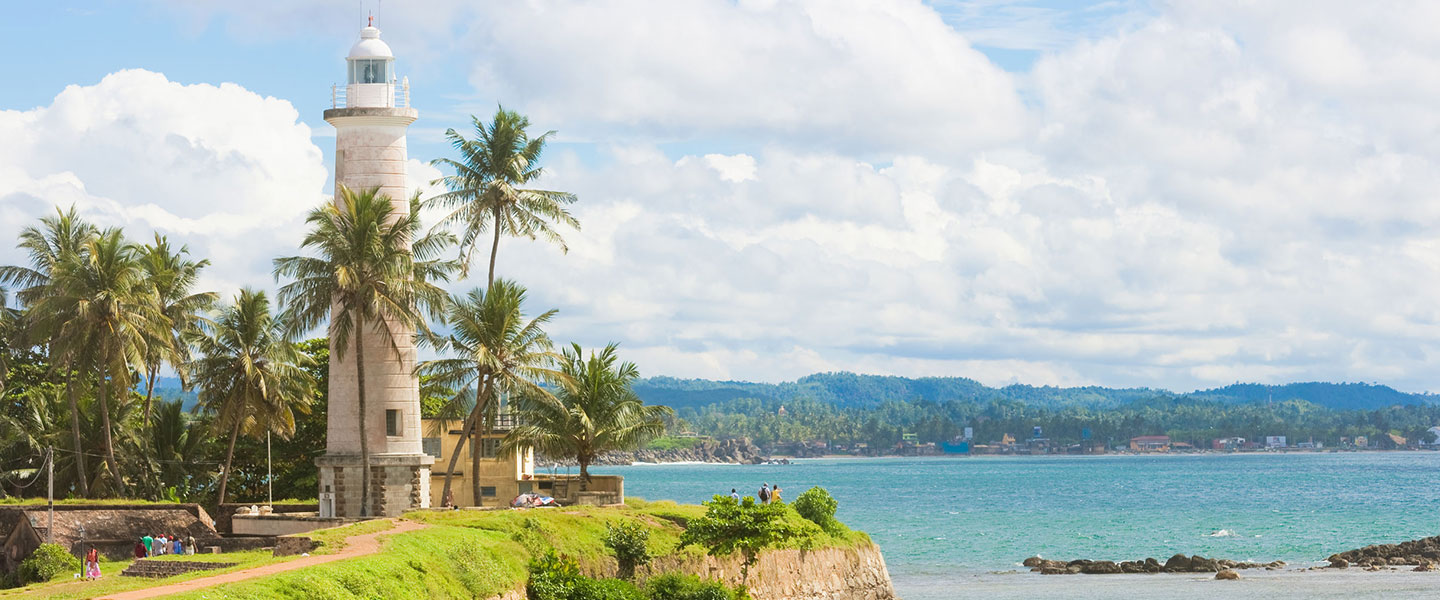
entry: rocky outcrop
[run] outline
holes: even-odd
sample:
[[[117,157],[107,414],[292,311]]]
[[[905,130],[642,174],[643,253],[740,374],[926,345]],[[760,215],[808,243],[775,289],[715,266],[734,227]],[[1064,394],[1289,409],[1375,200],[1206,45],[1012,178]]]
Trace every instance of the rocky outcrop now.
[[[1369,568],[1402,565],[1411,565],[1424,566],[1440,564],[1440,536],[1436,536],[1393,544],[1383,544],[1368,546],[1331,555],[1328,559],[1330,568],[1347,568],[1351,566],[1362,568]]]
[[[1214,559],[1197,555],[1191,556],[1176,554],[1162,564],[1156,558],[1146,558],[1141,560],[1116,562],[1107,560],[1093,560],[1081,559],[1066,561],[1045,559],[1035,556],[1026,559],[1022,564],[1035,572],[1049,575],[1064,574],[1205,573],[1215,573],[1230,570],[1265,568],[1271,570],[1281,568],[1286,564],[1282,561],[1263,563],[1240,562],[1227,559]]]
[[[757,564],[751,567],[747,584],[754,600],[894,600],[896,595],[881,552],[873,543],[852,548],[825,548],[810,550],[772,550],[762,553]],[[721,558],[706,556],[695,558],[665,557],[656,560],[642,574],[681,571],[723,581],[729,585],[740,585],[742,559],[737,555]]]
[[[743,464],[758,464],[766,462],[767,456],[756,446],[746,438],[726,440],[699,440],[693,447],[665,450],[643,449],[630,452],[612,452],[601,456],[594,464],[601,465],[629,465],[636,462],[657,463],[692,462]],[[575,466],[573,459],[556,459],[537,455],[536,465],[557,464],[563,466]]]

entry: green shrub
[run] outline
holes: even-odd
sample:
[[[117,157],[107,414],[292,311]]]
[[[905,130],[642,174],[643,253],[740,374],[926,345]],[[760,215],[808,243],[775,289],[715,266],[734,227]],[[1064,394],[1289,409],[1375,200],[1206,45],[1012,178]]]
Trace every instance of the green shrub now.
[[[803,517],[819,526],[827,532],[834,532],[838,523],[834,517],[839,504],[823,487],[815,486],[803,493],[793,502],[792,507]]]
[[[593,579],[580,574],[578,562],[572,558],[561,556],[552,550],[530,562],[530,577],[527,587],[527,599],[532,600],[646,600],[645,595],[631,583],[616,579]]]
[[[666,573],[652,578],[646,582],[644,590],[648,600],[749,600],[749,595],[740,588],[731,588],[718,581],[702,579],[698,576],[675,573]]]
[[[726,556],[738,551],[743,555],[742,580],[748,580],[748,569],[758,561],[759,553],[765,548],[790,539],[806,537],[806,532],[788,521],[789,508],[782,503],[760,504],[749,496],[738,502],[728,495],[716,495],[712,501],[704,503],[707,509],[704,516],[689,521],[680,538],[680,546],[697,545],[704,547],[711,556]]]
[[[621,578],[628,579],[632,578],[636,568],[649,562],[652,557],[648,549],[649,535],[649,530],[637,522],[627,522],[616,525],[607,524],[606,534],[603,540],[604,544],[614,552],[619,566],[619,574]]]
[[[21,585],[48,581],[61,573],[78,573],[80,569],[80,560],[58,544],[41,544],[30,556],[21,562],[16,572],[17,582]]]

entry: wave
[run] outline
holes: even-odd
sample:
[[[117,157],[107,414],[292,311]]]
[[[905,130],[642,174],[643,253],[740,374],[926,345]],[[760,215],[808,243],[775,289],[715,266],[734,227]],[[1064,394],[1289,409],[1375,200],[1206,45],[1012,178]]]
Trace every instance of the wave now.
[[[1225,529],[1221,529],[1205,535],[1207,537],[1240,537],[1240,535],[1231,530]]]

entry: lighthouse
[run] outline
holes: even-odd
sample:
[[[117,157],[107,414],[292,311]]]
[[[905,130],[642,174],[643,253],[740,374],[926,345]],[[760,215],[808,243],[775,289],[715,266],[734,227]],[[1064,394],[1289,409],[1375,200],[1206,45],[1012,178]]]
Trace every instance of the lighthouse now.
[[[321,517],[397,516],[409,510],[429,507],[431,457],[422,450],[418,380],[414,372],[416,357],[412,327],[392,322],[393,344],[377,327],[358,333],[365,347],[366,415],[359,412],[355,348],[330,348],[329,393],[326,453],[315,460],[319,470],[319,511]],[[419,115],[409,104],[409,80],[396,80],[393,54],[371,19],[346,57],[347,74],[345,86],[332,86],[332,107],[324,112],[324,119],[336,129],[335,170],[335,202],[341,202],[341,186],[357,191],[379,188],[378,194],[388,196],[398,215],[410,211],[406,190],[406,129]],[[370,471],[369,508],[362,511],[362,479],[366,468]],[[364,464],[360,448],[362,417],[371,464]]]

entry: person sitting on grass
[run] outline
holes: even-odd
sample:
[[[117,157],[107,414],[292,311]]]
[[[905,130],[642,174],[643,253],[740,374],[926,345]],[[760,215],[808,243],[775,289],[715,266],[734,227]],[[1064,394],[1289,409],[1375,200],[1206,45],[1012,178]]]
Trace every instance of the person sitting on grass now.
[[[136,542],[133,551],[134,557],[137,559],[144,559],[148,554],[145,543],[143,538],[142,538]]]

